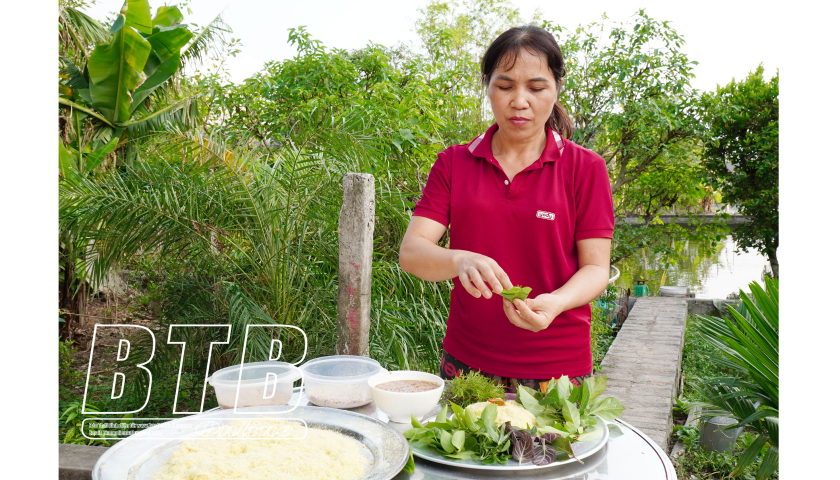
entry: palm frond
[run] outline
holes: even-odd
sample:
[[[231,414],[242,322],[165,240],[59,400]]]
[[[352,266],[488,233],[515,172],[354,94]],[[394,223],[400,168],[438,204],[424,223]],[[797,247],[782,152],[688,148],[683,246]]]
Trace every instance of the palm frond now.
[[[191,97],[187,97],[171,104],[157,109],[152,113],[129,121],[121,124],[126,130],[130,136],[135,138],[147,135],[157,130],[163,129],[165,125],[169,124],[176,125],[184,129],[196,126],[198,123],[198,116],[197,99]]]
[[[201,64],[210,52],[218,49],[217,45],[223,40],[225,35],[231,32],[230,27],[224,21],[222,17],[222,13],[219,13],[210,23],[201,30],[181,52],[182,68],[188,62],[194,65]]]
[[[101,23],[79,10],[72,7],[63,7],[59,13],[59,23],[61,27],[59,38],[60,44],[64,47],[66,52],[77,58],[86,58],[90,50],[96,45],[110,40],[110,35],[107,28]]]
[[[89,87],[87,79],[84,76],[82,72],[70,58],[60,55],[60,60],[61,66],[60,73],[67,76],[66,85],[74,90],[85,89]]]

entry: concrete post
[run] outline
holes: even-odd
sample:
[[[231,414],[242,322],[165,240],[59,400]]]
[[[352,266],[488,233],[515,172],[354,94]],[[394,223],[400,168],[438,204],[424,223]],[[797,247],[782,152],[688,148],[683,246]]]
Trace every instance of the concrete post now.
[[[343,203],[339,220],[339,281],[336,353],[340,355],[354,355],[369,356],[370,304],[375,203],[373,176],[369,174],[349,173],[343,177]]]

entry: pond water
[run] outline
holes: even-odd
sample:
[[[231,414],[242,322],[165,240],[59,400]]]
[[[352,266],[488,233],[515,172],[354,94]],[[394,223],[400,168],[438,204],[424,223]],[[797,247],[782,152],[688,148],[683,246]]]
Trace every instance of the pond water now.
[[[762,273],[767,259],[755,249],[749,249],[745,252],[735,253],[737,246],[729,235],[726,239],[714,246],[712,255],[705,255],[696,243],[690,241],[685,252],[687,257],[673,266],[667,266],[660,261],[659,255],[651,255],[641,248],[637,254],[615,263],[621,274],[614,284],[621,289],[633,288],[636,279],[645,279],[651,295],[658,295],[659,285],[686,286],[700,298],[724,298],[731,293],[736,293],[741,289],[748,290],[749,282],[756,281],[763,285]]]

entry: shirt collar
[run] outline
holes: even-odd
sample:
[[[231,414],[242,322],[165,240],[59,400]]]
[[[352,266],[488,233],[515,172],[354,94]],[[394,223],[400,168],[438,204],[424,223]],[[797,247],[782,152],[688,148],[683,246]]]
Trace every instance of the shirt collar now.
[[[545,163],[558,160],[562,154],[565,145],[565,141],[561,135],[548,127],[546,127],[547,140],[543,151],[536,163],[539,168]],[[471,141],[468,147],[469,150],[474,156],[483,158],[488,161],[494,158],[492,152],[492,138],[494,134],[499,128],[497,123],[494,123],[488,130]]]

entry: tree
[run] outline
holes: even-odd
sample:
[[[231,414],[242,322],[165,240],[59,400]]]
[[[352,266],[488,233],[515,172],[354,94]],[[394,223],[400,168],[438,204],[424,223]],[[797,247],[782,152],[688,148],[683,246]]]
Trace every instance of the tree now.
[[[147,0],[127,0],[109,30],[79,10],[86,5],[84,1],[64,1],[59,6],[59,174],[62,182],[74,182],[104,168],[108,164],[115,167],[118,157],[128,164],[137,157],[136,143],[149,134],[171,125],[190,127],[197,124],[197,98],[179,95],[175,79],[182,70],[182,59],[200,59],[204,52],[217,37],[221,27],[219,17],[196,36],[182,23],[183,17],[176,6],[161,6],[153,18]],[[83,323],[88,275],[86,253],[90,248],[68,227],[60,230],[60,307]],[[70,332],[70,322],[66,322],[65,336]]]
[[[774,276],[778,276],[778,262],[776,254],[779,234],[778,221],[779,142],[778,125],[779,114],[778,93],[778,71],[768,82],[764,81],[764,68],[760,64],[754,72],[750,72],[744,80],[739,82],[734,81],[703,97],[707,110],[708,133],[705,144],[704,159],[712,183],[722,191],[724,202],[737,205],[744,215],[750,217],[750,221],[734,232],[733,236],[740,249],[756,248],[769,258]]]
[[[666,22],[655,21],[640,10],[633,24],[614,24],[604,42],[605,21],[570,31],[546,20],[543,26],[556,35],[569,65],[560,101],[570,109],[577,129],[571,140],[600,154],[606,161],[612,173],[612,190],[615,194],[624,186],[637,180],[646,172],[653,171],[667,164],[671,156],[680,154],[687,139],[695,139],[700,128],[696,91],[689,86],[693,67],[697,62],[689,60],[681,50],[685,40]]]
[[[675,263],[680,250],[685,240],[720,239],[727,227],[716,224],[689,229],[670,224],[667,228],[657,225],[657,215],[676,206],[686,213],[698,207],[706,193],[698,151],[702,127],[698,92],[690,86],[694,61],[690,61],[682,50],[685,41],[667,21],[659,22],[640,9],[632,23],[608,25],[606,14],[601,21],[570,29],[549,21],[543,22],[543,27],[554,34],[563,52],[567,70],[559,100],[568,109],[576,128],[571,140],[597,153],[604,158],[610,171],[616,216],[637,213],[644,217],[645,226],[629,226],[617,221],[611,262],[615,262],[643,247],[664,255],[666,262]]]

